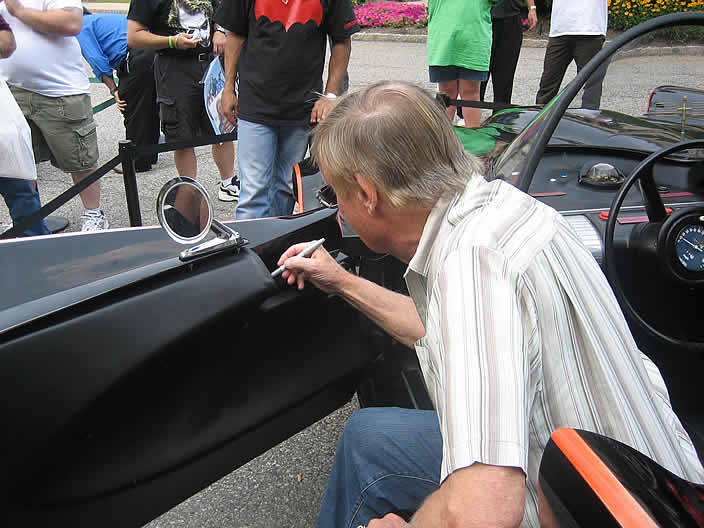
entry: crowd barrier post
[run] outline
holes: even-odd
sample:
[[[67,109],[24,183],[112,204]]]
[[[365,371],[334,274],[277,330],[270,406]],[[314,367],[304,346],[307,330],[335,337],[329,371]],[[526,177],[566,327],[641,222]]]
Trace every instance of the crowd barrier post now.
[[[119,155],[122,164],[123,176],[130,226],[132,227],[143,226],[142,222],[135,168],[136,147],[132,140],[119,140]]]

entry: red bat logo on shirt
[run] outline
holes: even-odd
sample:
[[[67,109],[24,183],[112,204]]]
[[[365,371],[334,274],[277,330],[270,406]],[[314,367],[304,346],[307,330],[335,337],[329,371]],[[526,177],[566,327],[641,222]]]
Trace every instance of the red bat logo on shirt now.
[[[255,5],[255,19],[257,20],[262,16],[266,16],[271,22],[278,21],[282,23],[286,32],[296,23],[306,24],[309,20],[313,20],[319,28],[322,21],[323,12],[320,0],[256,0]]]

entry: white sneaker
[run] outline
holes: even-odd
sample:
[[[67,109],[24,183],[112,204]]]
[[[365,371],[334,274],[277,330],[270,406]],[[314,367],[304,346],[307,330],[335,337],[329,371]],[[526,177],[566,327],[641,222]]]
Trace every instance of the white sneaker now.
[[[234,176],[228,180],[222,180],[219,185],[218,197],[220,201],[229,202],[237,201],[239,197],[240,189],[240,183],[239,179],[235,176]]]
[[[84,232],[103,230],[108,228],[109,224],[104,213],[101,209],[97,214],[91,211],[84,211],[80,218],[82,223],[81,231]]]

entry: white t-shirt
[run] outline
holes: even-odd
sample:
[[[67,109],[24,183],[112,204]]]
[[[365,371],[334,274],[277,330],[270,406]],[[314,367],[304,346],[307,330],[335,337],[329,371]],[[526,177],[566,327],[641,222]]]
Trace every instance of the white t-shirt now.
[[[17,45],[16,51],[7,59],[0,60],[0,76],[9,84],[50,97],[56,97],[90,93],[88,77],[84,67],[79,43],[74,36],[52,36],[40,33],[8,13],[5,3],[0,2],[0,12],[12,29]],[[23,6],[43,11],[73,7],[82,10],[81,0],[22,0]]]
[[[607,28],[608,12],[607,0],[583,0],[578,2],[574,0],[554,0],[552,4],[551,18],[550,37],[555,37],[565,35],[606,35]]]

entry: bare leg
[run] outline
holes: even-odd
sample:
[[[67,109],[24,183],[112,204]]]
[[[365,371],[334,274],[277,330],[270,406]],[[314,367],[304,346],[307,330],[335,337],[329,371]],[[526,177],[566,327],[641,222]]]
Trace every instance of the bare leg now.
[[[81,200],[85,209],[97,209],[100,205],[100,181],[98,180],[80,193]],[[75,172],[71,174],[71,175],[75,185],[94,172],[94,169],[90,169],[92,170]]]
[[[459,87],[460,97],[462,100],[475,101],[479,101],[480,95],[480,91],[481,81],[459,80]],[[465,127],[470,128],[475,128],[479,127],[481,119],[481,109],[477,108],[463,107],[463,115],[465,122]]]
[[[212,144],[212,155],[216,165],[220,173],[221,180],[226,180],[234,175],[234,143],[230,141],[220,144]]]
[[[439,91],[445,93],[451,100],[456,100],[459,92],[459,81],[457,80],[446,82],[442,82],[438,83]],[[447,109],[447,113],[450,120],[453,120],[456,112],[456,106],[449,106]]]
[[[197,164],[194,148],[188,148],[186,149],[174,151],[174,159],[177,171],[180,176],[187,176],[196,179],[197,173]]]

